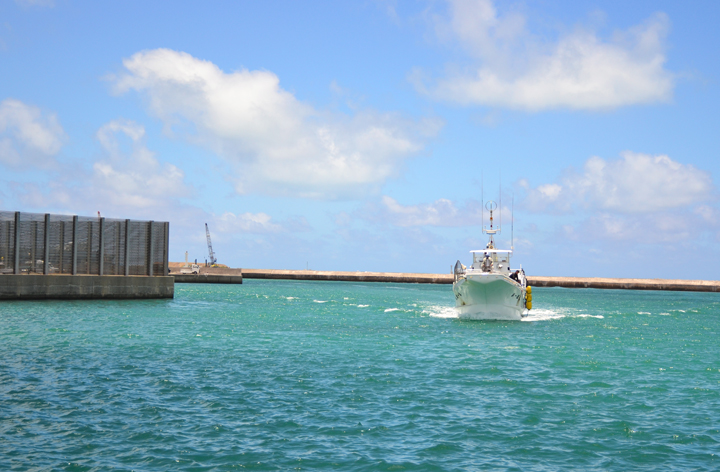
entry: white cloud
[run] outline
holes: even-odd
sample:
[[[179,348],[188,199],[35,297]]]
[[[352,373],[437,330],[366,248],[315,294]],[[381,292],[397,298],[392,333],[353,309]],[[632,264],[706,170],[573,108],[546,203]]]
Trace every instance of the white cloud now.
[[[561,185],[555,184],[546,184],[544,185],[540,185],[537,189],[537,191],[543,200],[550,202],[556,202],[560,196],[562,189]]]
[[[557,108],[582,109],[605,109],[628,105],[666,101],[671,98],[674,84],[674,75],[663,68],[666,61],[664,41],[669,27],[667,16],[661,13],[656,14],[641,24],[624,31],[616,33],[610,41],[604,41],[594,32],[580,27],[551,43],[544,43],[531,35],[525,27],[526,19],[518,13],[499,15],[492,0],[449,0],[450,18],[435,18],[439,37],[457,40],[469,53],[475,62],[465,70],[450,72],[430,88],[425,85],[417,72],[411,77],[418,89],[437,99],[455,102],[465,105],[475,104],[528,110],[533,111]]]
[[[333,199],[351,197],[377,191],[387,179],[397,174],[406,158],[422,150],[422,138],[437,131],[438,124],[430,121],[418,124],[395,115],[364,112],[351,116],[320,111],[300,101],[280,86],[278,77],[270,71],[241,69],[227,74],[211,62],[198,59],[186,53],[163,49],[138,52],[122,62],[127,72],[113,79],[117,92],[122,93],[132,90],[142,92],[147,98],[150,111],[164,122],[168,131],[210,148],[237,166],[237,173],[232,179],[239,193],[259,193]]]
[[[655,244],[675,244],[677,248],[686,247],[688,243],[696,242],[699,234],[708,229],[708,225],[703,223],[693,212],[681,213],[661,212],[639,215],[613,214],[601,212],[581,221],[574,225],[567,225],[563,227],[564,236],[570,240],[581,241],[585,243],[598,242],[613,244],[619,242],[640,243],[644,245]],[[633,250],[628,245],[627,250]]]
[[[190,195],[193,190],[184,183],[184,172],[172,164],[158,162],[153,153],[144,146],[143,141],[145,130],[140,124],[127,120],[116,120],[102,126],[97,133],[97,137],[107,154],[107,159],[94,163],[92,180],[93,184],[92,194],[101,199],[111,206],[143,208],[161,206],[171,199]],[[130,148],[126,151],[122,151],[119,136],[130,138]]]
[[[101,126],[97,132],[96,137],[102,149],[102,157],[93,163],[89,172],[81,167],[69,166],[55,169],[53,177],[48,183],[41,185],[31,182],[7,182],[7,186],[12,195],[26,207],[85,215],[93,215],[100,210],[103,216],[118,218],[139,218],[171,221],[175,228],[182,228],[183,232],[189,231],[204,242],[203,220],[210,223],[213,233],[225,238],[248,233],[253,234],[298,233],[308,231],[309,225],[304,218],[293,217],[279,222],[266,213],[252,213],[234,214],[230,212],[217,215],[181,201],[185,197],[192,197],[196,191],[192,186],[186,183],[184,172],[175,165],[160,162],[145,144],[145,127],[131,120],[118,119]]]
[[[526,180],[518,183],[526,192],[521,206],[529,211],[556,213],[557,231],[548,242],[559,241],[565,242],[576,241],[585,247],[589,244],[598,244],[610,250],[618,242],[629,243],[622,248],[631,254],[642,246],[661,245],[679,250],[699,250],[708,233],[714,234],[720,226],[720,212],[717,207],[717,193],[710,174],[691,165],[681,164],[664,155],[655,156],[625,151],[617,160],[607,160],[597,157],[588,158],[581,170],[567,169],[557,183],[546,184],[532,188]]]
[[[459,207],[449,199],[439,199],[430,204],[402,205],[389,196],[382,196],[380,205],[373,205],[364,211],[364,219],[375,220],[380,220],[391,225],[405,227],[429,226],[442,227],[453,227],[475,225],[481,224],[482,212],[480,203],[475,201],[469,201],[463,206]]]
[[[523,204],[529,209],[535,211],[569,211],[574,207],[584,207],[630,214],[662,211],[706,202],[714,198],[715,190],[711,177],[708,173],[693,166],[681,164],[664,155],[653,156],[639,153],[624,152],[618,160],[605,160],[599,157],[592,157],[587,160],[581,173],[569,168],[559,183],[544,184],[532,189],[526,180],[519,183],[528,191]]]
[[[39,108],[14,99],[6,99],[0,103],[0,163],[15,168],[23,168],[34,167],[47,168],[55,165],[55,156],[60,150],[66,138],[65,134],[55,115],[50,113],[43,113]]]
[[[283,225],[273,222],[271,216],[264,213],[251,213],[235,214],[231,212],[227,212],[215,218],[215,221],[219,232],[230,233],[253,233],[257,234],[272,233],[278,233],[286,231]]]
[[[185,208],[177,199],[193,195],[194,189],[184,182],[184,172],[173,164],[159,162],[153,153],[144,144],[145,129],[140,125],[130,120],[115,120],[104,125],[98,130],[96,136],[103,150],[103,157],[93,163],[90,173],[81,166],[69,165],[56,168],[49,183],[42,185],[30,182],[12,184],[18,200],[28,207],[58,210],[81,214],[93,214],[100,209],[104,216],[158,219],[180,214],[182,208],[193,213],[196,209]]]
[[[716,226],[720,224],[720,210],[717,209],[708,205],[700,205],[694,209],[694,213],[700,217],[705,223]]]

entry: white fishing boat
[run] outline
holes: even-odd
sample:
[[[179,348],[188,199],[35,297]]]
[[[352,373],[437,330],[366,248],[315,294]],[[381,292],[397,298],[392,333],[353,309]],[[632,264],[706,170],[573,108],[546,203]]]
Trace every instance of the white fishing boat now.
[[[471,267],[466,267],[459,261],[455,264],[453,290],[456,300],[456,306],[461,318],[479,320],[521,320],[532,307],[532,295],[523,268],[512,269],[510,263],[512,250],[496,249],[494,237],[501,229],[493,226],[493,213],[497,208],[497,203],[490,201],[484,206],[490,213],[490,228],[483,228],[483,233],[490,235],[485,249],[471,251],[473,257]]]

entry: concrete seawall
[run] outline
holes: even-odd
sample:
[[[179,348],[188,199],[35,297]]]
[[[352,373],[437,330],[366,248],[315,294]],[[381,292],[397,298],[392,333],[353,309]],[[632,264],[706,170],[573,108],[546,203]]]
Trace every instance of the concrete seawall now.
[[[327,271],[293,270],[274,270],[252,269],[242,269],[243,278],[252,279],[274,279],[307,280],[344,281],[369,282],[421,283],[432,284],[452,284],[453,280],[453,276],[449,274],[398,273],[372,272],[349,272]]]
[[[582,278],[560,277],[528,277],[528,281],[530,285],[538,287],[592,288],[601,289],[655,290],[678,291],[720,292],[720,281],[687,280],[669,279],[633,279],[611,278]]]
[[[653,290],[712,292],[720,292],[720,281],[649,279],[594,278],[548,277],[530,276],[527,280],[531,286],[542,287],[587,288],[606,289]],[[399,273],[373,272],[354,272],[287,270],[242,269],[243,278],[250,279],[320,280],[335,281],[414,283],[445,284],[453,284],[453,275],[447,274]]]
[[[198,275],[188,274],[173,274],[175,283],[205,283],[228,284],[243,284],[243,275],[202,274]]]
[[[199,274],[181,274],[182,267],[172,267],[170,275],[174,277],[176,283],[206,283],[229,284],[242,284],[243,280],[243,274],[241,269],[218,267],[210,267],[201,266]]]
[[[58,299],[70,300],[87,299],[151,299],[174,298],[174,281],[172,277],[162,276],[151,277],[145,276],[49,275],[0,275],[0,300],[25,300]]]

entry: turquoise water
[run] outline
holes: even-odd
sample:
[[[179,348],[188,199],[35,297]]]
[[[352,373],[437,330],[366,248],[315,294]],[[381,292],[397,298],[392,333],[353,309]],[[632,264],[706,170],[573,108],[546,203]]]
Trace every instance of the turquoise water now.
[[[177,285],[174,301],[62,302],[0,302],[0,470],[12,470],[294,470],[718,470],[720,466],[720,294],[599,290],[534,289],[534,313],[524,322],[461,321],[455,318],[450,286],[247,280],[243,285]]]

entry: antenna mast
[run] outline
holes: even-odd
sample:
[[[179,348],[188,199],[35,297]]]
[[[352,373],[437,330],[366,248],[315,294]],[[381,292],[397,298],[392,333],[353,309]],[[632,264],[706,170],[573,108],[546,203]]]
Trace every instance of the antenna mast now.
[[[485,205],[484,200],[484,179],[482,171],[481,173],[481,228],[484,228],[484,210],[485,212],[484,205]]]
[[[497,203],[491,200],[490,200],[485,204],[484,208],[488,210],[490,214],[490,225],[489,229],[484,227],[483,228],[483,233],[490,235],[490,244],[489,248],[494,248],[494,241],[493,236],[500,231],[500,227],[494,227],[493,211],[497,209],[498,207]]]
[[[514,194],[512,195],[511,206],[511,251],[515,250],[514,249]]]
[[[211,264],[211,265],[215,265],[217,262],[216,257],[215,259],[215,254],[212,248],[211,239],[209,229],[207,223],[205,223],[206,229],[206,235],[209,254],[209,260]]]

